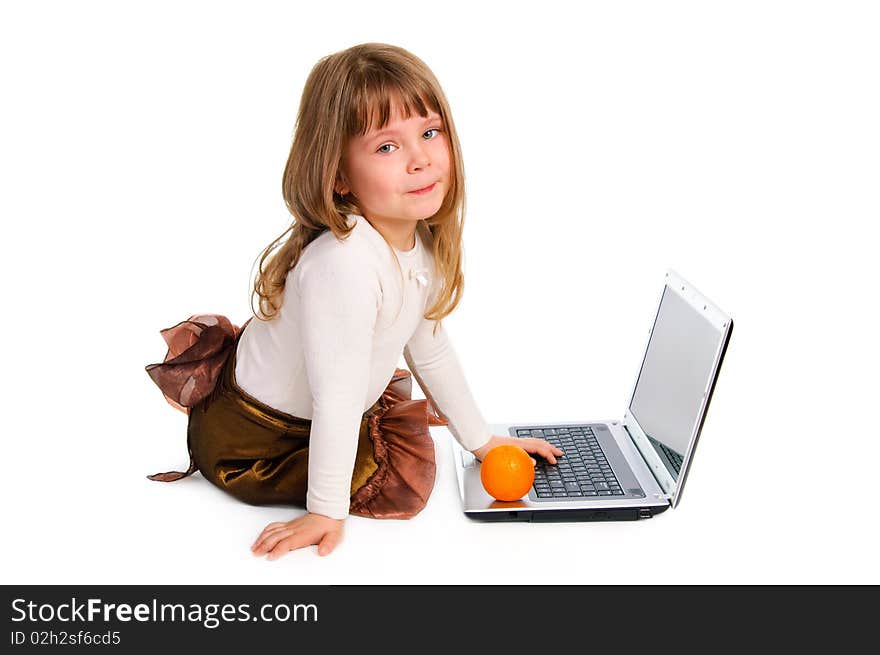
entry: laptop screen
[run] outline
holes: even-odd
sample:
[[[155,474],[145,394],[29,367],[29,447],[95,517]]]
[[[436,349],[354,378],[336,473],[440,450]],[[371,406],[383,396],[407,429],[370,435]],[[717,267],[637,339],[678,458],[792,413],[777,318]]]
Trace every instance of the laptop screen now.
[[[630,404],[629,410],[649,439],[674,479],[678,479],[679,470],[693,434],[724,333],[677,293],[665,286],[651,336]]]

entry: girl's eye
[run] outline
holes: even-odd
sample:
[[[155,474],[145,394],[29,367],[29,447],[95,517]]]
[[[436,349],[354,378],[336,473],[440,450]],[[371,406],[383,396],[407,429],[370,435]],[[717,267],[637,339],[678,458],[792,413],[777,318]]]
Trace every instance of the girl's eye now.
[[[392,151],[386,150],[382,150],[388,147],[397,147],[392,144],[388,143],[389,144],[384,144],[377,149],[377,152],[380,152],[384,154],[388,154]],[[435,132],[439,133],[440,128],[432,128],[428,130],[423,134],[427,134],[431,132]],[[433,136],[429,138],[434,138]]]

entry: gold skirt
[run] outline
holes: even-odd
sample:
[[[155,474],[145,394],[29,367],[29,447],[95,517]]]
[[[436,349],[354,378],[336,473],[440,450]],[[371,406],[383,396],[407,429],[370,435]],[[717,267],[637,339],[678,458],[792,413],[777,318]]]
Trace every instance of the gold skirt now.
[[[213,484],[238,499],[253,505],[289,504],[305,508],[308,479],[308,453],[311,421],[276,410],[245,393],[235,382],[236,345],[245,326],[235,327],[224,315],[197,315],[161,332],[170,348],[163,363],[147,366],[147,371],[171,404],[189,415],[187,438],[191,465],[186,472],[171,471],[147,476],[153,480],[168,482],[185,477],[197,470]],[[362,416],[350,493],[350,514],[374,518],[411,518],[424,507],[433,488],[435,476],[434,444],[428,426],[447,424],[428,399],[411,400],[412,382],[410,371],[398,368],[379,400]]]

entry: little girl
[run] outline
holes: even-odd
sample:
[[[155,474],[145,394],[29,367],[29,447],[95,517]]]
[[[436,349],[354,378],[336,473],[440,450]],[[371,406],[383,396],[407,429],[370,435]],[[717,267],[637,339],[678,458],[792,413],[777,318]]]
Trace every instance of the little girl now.
[[[480,460],[494,446],[512,443],[554,462],[560,451],[544,440],[492,435],[476,405],[441,320],[459,304],[464,283],[461,267],[464,185],[460,147],[447,100],[433,73],[419,58],[398,47],[370,42],[322,58],[310,73],[302,95],[291,151],[284,171],[282,192],[294,223],[262,252],[251,298],[258,297],[258,311],[240,329],[220,314],[197,315],[161,333],[170,347],[163,363],[146,367],[171,404],[188,414],[189,470],[148,476],[161,482],[183,478],[198,469],[213,484],[246,503],[305,505],[306,514],[288,522],[269,523],[252,545],[252,553],[274,559],[294,549],[317,544],[320,556],[330,553],[341,538],[348,513],[375,518],[410,518],[423,508],[435,482],[434,446],[428,426],[447,425],[454,438]],[[396,367],[402,352],[427,399],[412,401],[410,372]]]

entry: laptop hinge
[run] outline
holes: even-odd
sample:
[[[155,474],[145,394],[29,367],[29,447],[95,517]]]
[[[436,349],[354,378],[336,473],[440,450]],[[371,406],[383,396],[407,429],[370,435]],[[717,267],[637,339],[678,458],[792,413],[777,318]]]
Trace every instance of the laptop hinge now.
[[[642,457],[647,467],[665,494],[672,498],[676,487],[676,482],[671,476],[651,443],[628,411],[626,417],[622,423],[624,430]]]

